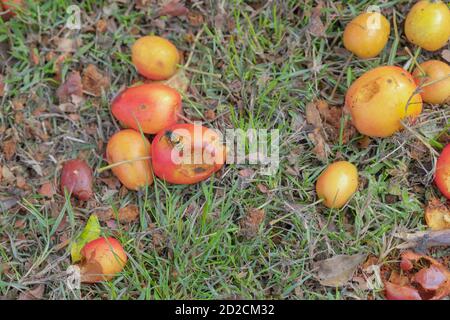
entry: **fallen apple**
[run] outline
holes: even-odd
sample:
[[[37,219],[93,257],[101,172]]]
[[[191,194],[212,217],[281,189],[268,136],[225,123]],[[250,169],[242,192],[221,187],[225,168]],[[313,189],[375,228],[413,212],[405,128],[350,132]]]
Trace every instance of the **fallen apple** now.
[[[450,144],[447,144],[440,155],[436,163],[435,178],[435,182],[438,188],[444,196],[448,199],[450,199]]]
[[[377,56],[385,47],[388,41],[390,33],[390,23],[383,15],[377,12],[365,12],[353,19],[345,28],[343,38],[345,48],[360,58],[372,58]]]
[[[344,206],[357,190],[358,184],[358,170],[354,165],[346,161],[339,161],[330,165],[322,172],[317,181],[316,186],[316,191],[319,198],[323,200],[324,205],[329,208],[340,208]]]
[[[410,42],[429,51],[435,51],[445,46],[450,36],[450,11],[447,4],[439,0],[420,0],[411,9],[406,18],[405,25],[405,32],[406,36]]]
[[[61,174],[60,180],[61,192],[67,191],[70,194],[81,200],[86,201],[90,199],[93,195],[93,175],[91,167],[83,160],[76,159],[74,160],[70,160],[64,163]]]
[[[174,75],[181,60],[181,56],[178,50],[169,40],[156,36],[145,36],[136,41],[132,48],[132,61],[138,72],[145,77],[152,80],[165,80]]]
[[[172,125],[177,122],[182,109],[181,95],[174,89],[166,85],[152,83],[154,84],[145,84],[131,87],[121,92],[112,102],[112,112],[115,118],[127,127],[132,128],[138,131],[142,129],[143,133],[155,134],[167,127]]]
[[[140,133],[131,129],[130,129],[120,131],[111,137],[108,143],[106,153],[107,159],[114,174],[121,182],[126,187],[131,190],[138,190],[152,184],[153,180],[152,170],[150,158],[151,154],[151,145],[147,138]]]
[[[382,66],[371,70],[365,73],[352,84],[346,95],[345,102],[345,106],[351,114],[353,122],[358,131],[363,134],[372,137],[386,137],[390,136],[402,128],[401,120],[408,118],[414,119],[422,112],[422,100],[420,95],[417,91],[417,87],[412,76],[405,70],[399,67],[391,66]]]
[[[168,182],[175,184],[195,184],[208,178],[223,167],[226,156],[226,148],[222,143],[220,135],[214,130],[195,124],[177,124],[162,131],[154,139],[152,147],[152,162],[155,175]]]
[[[80,265],[81,281],[84,283],[95,283],[110,280],[123,270],[127,262],[127,255],[119,241],[111,237],[109,238],[99,238],[86,244],[81,251],[81,255],[82,257]]]
[[[450,102],[450,67],[447,63],[437,60],[430,60],[421,64],[413,73],[416,83],[421,86],[421,94],[423,101],[432,104],[442,104]]]

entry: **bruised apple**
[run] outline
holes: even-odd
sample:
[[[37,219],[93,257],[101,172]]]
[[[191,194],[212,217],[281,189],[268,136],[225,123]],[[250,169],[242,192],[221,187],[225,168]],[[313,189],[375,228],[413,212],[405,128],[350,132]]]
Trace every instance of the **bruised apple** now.
[[[421,94],[423,101],[432,104],[442,104],[450,101],[450,67],[447,63],[437,60],[430,60],[421,64],[413,73],[416,83],[423,86],[421,89]]]
[[[77,198],[84,201],[88,200],[92,197],[93,193],[92,187],[93,181],[93,175],[92,170],[86,162],[82,160],[75,159],[75,160],[66,161],[62,169],[60,182],[62,193],[65,190]]]
[[[360,58],[372,58],[377,56],[385,47],[388,41],[390,33],[390,23],[383,15],[377,12],[368,12],[361,14],[352,20],[345,28],[343,38],[345,48]]]
[[[423,0],[416,3],[411,9],[406,18],[405,25],[405,34],[410,42],[429,51],[435,51],[445,46],[450,36],[450,11],[447,4],[445,2],[438,0]]]
[[[138,73],[151,80],[166,80],[175,74],[177,70],[177,66],[180,62],[181,58],[179,51],[169,40],[156,36],[144,36],[135,42],[132,48],[132,61],[136,68]]]
[[[82,257],[80,266],[81,280],[85,283],[94,283],[111,280],[116,275],[122,271],[126,264],[127,260],[127,255],[119,241],[110,237],[108,238],[99,238],[86,244],[81,251],[81,255]]]
[[[357,190],[358,184],[358,172],[356,167],[348,161],[339,161],[334,163],[333,163],[326,168],[319,177],[316,184],[316,191],[319,198],[323,200],[324,205],[329,208],[342,208]]]
[[[136,131],[131,129],[127,129],[118,132],[109,140],[106,152],[107,160],[112,168],[113,173],[121,182],[124,186],[131,190],[137,190],[153,183],[153,178],[150,158],[151,154],[151,145],[147,138]]]
[[[409,117],[413,119],[417,117],[422,111],[422,100],[420,94],[416,93],[417,87],[412,76],[405,70],[399,67],[393,66],[382,66],[371,70],[365,73],[353,83],[347,92],[345,100],[345,106],[351,114],[353,122],[358,131],[363,134],[372,137],[386,137],[390,136],[401,129],[401,120]]]
[[[112,112],[116,119],[126,126],[139,131],[141,128],[143,132],[150,134],[155,134],[167,127],[176,123],[181,112],[182,108],[181,95],[175,89],[163,84],[151,83],[128,88],[119,94],[112,103]]]
[[[178,124],[161,131],[155,138],[152,145],[152,162],[155,175],[164,180],[170,183],[177,184],[192,184],[197,183],[206,179],[216,172],[221,169],[224,164],[226,156],[226,149],[222,142],[221,136],[215,131],[197,124]]]
[[[425,210],[425,220],[430,229],[434,231],[442,230],[446,229],[450,229],[450,209],[443,203],[438,199],[434,198],[429,201]]]
[[[437,161],[436,165],[435,178],[435,182],[438,188],[444,196],[448,199],[450,199],[450,144],[447,144],[443,150]]]

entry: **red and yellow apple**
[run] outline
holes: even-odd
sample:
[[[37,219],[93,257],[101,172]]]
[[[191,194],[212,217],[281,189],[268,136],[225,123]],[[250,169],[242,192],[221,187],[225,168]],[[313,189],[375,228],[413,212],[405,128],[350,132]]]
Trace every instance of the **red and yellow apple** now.
[[[417,68],[414,70],[413,75],[417,84],[421,86],[421,95],[424,102],[432,104],[442,104],[450,102],[450,67],[447,63],[437,60],[430,60],[423,63]]]
[[[447,144],[440,155],[437,161],[436,165],[435,178],[435,182],[438,188],[444,196],[448,199],[450,199],[450,144]]]
[[[70,160],[64,163],[61,174],[60,182],[61,186],[61,191],[63,192],[66,190],[72,195],[81,200],[86,201],[90,199],[93,195],[92,184],[93,186],[93,175],[92,170],[86,162],[82,160],[77,159],[73,160]]]
[[[174,89],[163,84],[149,83],[131,87],[121,92],[112,102],[112,112],[115,118],[125,126],[139,131],[142,129],[143,133],[155,134],[167,127],[176,123],[182,110],[182,106],[181,95]]]
[[[95,283],[110,280],[123,270],[128,260],[126,253],[119,241],[111,237],[107,238],[101,237],[86,244],[81,251],[82,258],[80,266],[81,281],[85,283]]]
[[[386,137],[390,136],[402,128],[401,120],[408,118],[414,119],[422,112],[422,100],[420,95],[417,91],[417,86],[412,76],[405,70],[399,67],[393,66],[381,66],[373,69],[365,73],[352,84],[346,95],[345,102],[345,106],[351,114],[353,122],[358,131],[363,134],[372,137]]]
[[[135,130],[127,129],[118,132],[109,140],[106,152],[107,160],[112,168],[112,172],[121,182],[124,186],[131,190],[138,190],[152,184],[153,180],[152,170],[150,158],[151,154],[151,145],[147,138]]]
[[[177,184],[195,184],[208,178],[223,167],[226,159],[226,148],[223,144],[220,134],[213,130],[197,124],[177,124],[166,129],[159,133],[155,138],[152,145],[152,162],[155,175],[164,180],[170,183]]]

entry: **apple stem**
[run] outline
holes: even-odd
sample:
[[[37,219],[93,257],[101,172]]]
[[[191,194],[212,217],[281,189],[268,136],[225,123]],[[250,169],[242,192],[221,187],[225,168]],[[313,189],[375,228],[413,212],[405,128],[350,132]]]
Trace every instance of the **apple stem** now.
[[[99,174],[103,172],[111,169],[118,166],[125,164],[131,163],[137,161],[149,160],[152,158],[149,156],[145,157],[140,157],[135,159],[127,160],[122,161],[118,162],[112,164],[98,169],[97,171]]]

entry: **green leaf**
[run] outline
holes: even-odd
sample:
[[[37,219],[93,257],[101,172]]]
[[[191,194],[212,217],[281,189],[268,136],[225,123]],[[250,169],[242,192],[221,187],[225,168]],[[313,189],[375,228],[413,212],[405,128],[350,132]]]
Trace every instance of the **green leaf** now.
[[[99,221],[97,215],[91,215],[84,229],[81,233],[76,240],[71,243],[71,252],[72,262],[75,263],[81,260],[82,256],[81,255],[81,251],[84,246],[88,243],[100,237],[101,233],[101,229]]]

